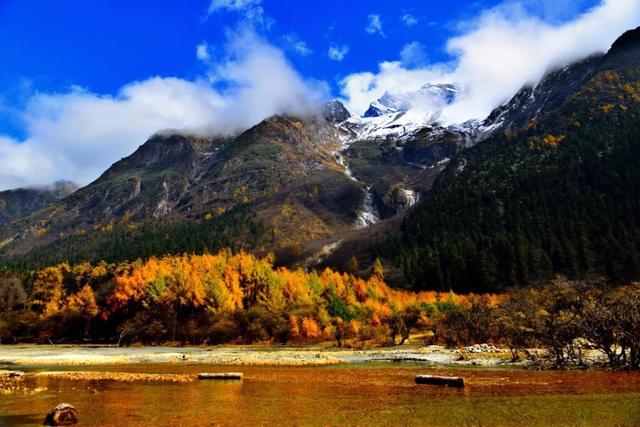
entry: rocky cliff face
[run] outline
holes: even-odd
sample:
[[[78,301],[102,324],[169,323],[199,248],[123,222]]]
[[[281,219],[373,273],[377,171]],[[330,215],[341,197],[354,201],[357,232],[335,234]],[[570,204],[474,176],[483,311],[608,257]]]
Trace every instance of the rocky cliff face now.
[[[67,181],[59,181],[50,186],[35,188],[22,188],[0,192],[0,225],[4,223],[11,222],[29,215],[34,212],[39,210],[51,203],[58,201],[68,196],[78,189],[74,183]]]
[[[268,247],[275,249],[327,237],[337,232],[351,228],[356,221],[358,209],[364,198],[363,189],[346,175],[343,167],[336,163],[333,153],[340,145],[335,125],[322,117],[299,118],[284,116],[275,116],[236,136],[223,138],[173,134],[154,136],[130,156],[116,163],[94,182],[65,199],[51,204],[12,225],[2,229],[3,240],[21,243],[5,245],[5,251],[21,250],[42,244],[49,244],[61,238],[91,231],[108,229],[115,224],[139,224],[150,220],[167,222],[199,219],[241,207],[249,209],[253,216],[271,230]],[[339,115],[345,113],[336,107],[333,112]]]

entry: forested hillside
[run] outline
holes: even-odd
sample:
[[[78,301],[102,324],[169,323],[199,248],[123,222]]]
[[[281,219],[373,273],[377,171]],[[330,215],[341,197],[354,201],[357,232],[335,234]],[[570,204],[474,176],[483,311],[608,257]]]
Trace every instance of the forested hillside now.
[[[3,263],[4,267],[17,271],[25,271],[65,262],[74,264],[86,261],[96,263],[101,261],[112,262],[120,262],[128,260],[145,259],[158,254],[200,254],[225,248],[235,250],[256,250],[260,248],[260,242],[272,240],[272,235],[266,231],[264,225],[252,215],[246,207],[240,207],[218,214],[208,214],[203,218],[169,222],[149,221],[138,224],[129,221],[125,218],[113,221],[89,231],[70,236],[46,246],[37,247],[27,253],[8,258]]]
[[[408,279],[418,288],[487,291],[542,281],[558,273],[573,277],[597,274],[616,282],[640,278],[640,46],[640,36],[638,30],[624,35],[606,56],[598,60],[595,76],[567,96],[561,105],[538,118],[519,131],[498,135],[461,154],[451,162],[422,204],[406,217],[399,237],[393,236],[376,246],[374,253],[392,260],[403,269]]]

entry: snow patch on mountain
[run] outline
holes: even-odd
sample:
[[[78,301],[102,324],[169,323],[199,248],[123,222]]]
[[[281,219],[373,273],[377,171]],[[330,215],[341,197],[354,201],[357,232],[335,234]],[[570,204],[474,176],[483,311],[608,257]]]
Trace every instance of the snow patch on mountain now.
[[[435,112],[454,102],[460,91],[459,87],[453,84],[435,84],[427,83],[421,87],[418,91],[399,94],[386,93],[379,99],[372,103],[364,115],[365,118],[379,117],[385,115],[413,110],[417,110],[429,113]]]
[[[370,139],[403,138],[410,137],[425,127],[442,125],[442,113],[445,108],[455,102],[462,92],[461,88],[454,84],[437,84],[427,83],[417,91],[398,94],[385,93],[381,98],[371,103],[369,108],[363,116],[350,118],[341,124],[344,131],[355,139],[366,140]]]

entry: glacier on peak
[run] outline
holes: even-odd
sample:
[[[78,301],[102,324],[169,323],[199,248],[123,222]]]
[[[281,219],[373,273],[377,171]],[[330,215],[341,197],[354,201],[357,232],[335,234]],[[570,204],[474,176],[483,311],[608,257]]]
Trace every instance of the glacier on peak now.
[[[406,112],[412,110],[418,110],[427,112],[440,109],[454,102],[461,89],[456,84],[439,84],[427,83],[417,91],[398,94],[394,94],[387,92],[380,98],[372,103],[364,115],[365,118],[377,117],[392,113]]]
[[[371,103],[369,108],[363,116],[352,116],[341,124],[341,128],[349,135],[348,139],[355,139],[402,138],[409,137],[425,127],[439,127],[444,125],[442,118],[444,109],[457,101],[463,91],[458,84],[444,84],[426,83],[416,91],[396,94],[387,92],[379,99]]]

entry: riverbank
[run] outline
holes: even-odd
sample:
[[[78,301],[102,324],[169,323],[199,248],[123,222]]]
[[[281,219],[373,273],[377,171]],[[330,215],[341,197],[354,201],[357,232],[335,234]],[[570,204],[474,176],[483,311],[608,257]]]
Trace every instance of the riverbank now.
[[[264,346],[258,345],[244,346],[188,347],[126,347],[83,345],[1,345],[0,350],[0,365],[11,366],[51,366],[141,364],[148,363],[178,363],[269,366],[307,366],[392,361],[411,361],[437,365],[467,366],[471,365],[490,366],[506,365],[516,366],[521,363],[510,363],[511,357],[509,350],[487,346],[478,352],[477,348],[461,349],[447,349],[441,346],[379,348],[360,350],[318,346],[291,347],[283,346]]]

